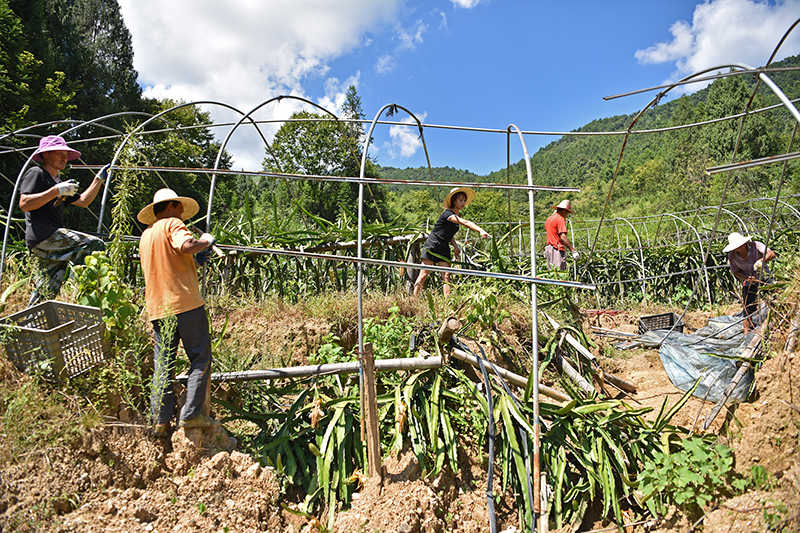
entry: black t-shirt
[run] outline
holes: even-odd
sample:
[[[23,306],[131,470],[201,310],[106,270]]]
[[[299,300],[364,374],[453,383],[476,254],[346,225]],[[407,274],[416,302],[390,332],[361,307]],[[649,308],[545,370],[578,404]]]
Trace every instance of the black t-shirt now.
[[[460,226],[459,224],[451,222],[447,219],[452,216],[457,214],[451,209],[445,209],[435,224],[425,243],[426,248],[446,257],[450,257],[449,243],[458,231]]]
[[[25,232],[26,244],[30,249],[48,238],[63,225],[63,214],[64,206],[68,203],[72,203],[78,199],[78,194],[63,199],[55,198],[39,208],[25,213],[26,228]],[[32,194],[44,192],[54,186],[57,182],[49,173],[39,166],[33,166],[24,174],[20,189],[21,194]]]

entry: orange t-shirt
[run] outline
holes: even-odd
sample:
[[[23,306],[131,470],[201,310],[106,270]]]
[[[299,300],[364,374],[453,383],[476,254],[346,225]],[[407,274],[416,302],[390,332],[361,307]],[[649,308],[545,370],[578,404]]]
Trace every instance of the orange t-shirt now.
[[[195,264],[193,255],[182,252],[181,247],[192,235],[182,221],[174,217],[157,220],[143,232],[139,245],[142,270],[145,278],[145,298],[147,310],[150,320],[155,320],[193,310],[204,305],[204,300],[200,292]]]
[[[567,229],[565,217],[560,214],[556,211],[551,216],[546,219],[545,225],[547,244],[552,246],[557,250],[562,251],[566,250],[561,240],[561,234],[567,232]]]

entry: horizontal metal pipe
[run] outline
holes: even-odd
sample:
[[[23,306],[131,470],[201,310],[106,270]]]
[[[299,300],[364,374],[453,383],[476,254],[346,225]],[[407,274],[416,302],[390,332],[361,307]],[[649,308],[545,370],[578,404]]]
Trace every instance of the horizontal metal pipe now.
[[[464,275],[523,282],[541,285],[550,285],[592,290],[596,290],[596,285],[584,283],[558,280],[503,273],[444,267],[414,263],[383,260],[324,254],[318,254],[306,252],[287,250],[225,245],[217,244],[222,250],[236,250],[256,254],[266,254],[298,257],[314,259],[325,259],[344,262],[403,268],[413,268],[439,272],[449,272]]]
[[[778,67],[774,68],[766,68],[744,69],[737,71],[707,75],[702,77],[692,78],[680,81],[662,85],[650,87],[609,96],[603,97],[603,100],[610,100],[656,90],[675,87],[675,86],[701,82],[710,81],[721,78],[725,78],[737,75],[742,75],[759,74],[765,72],[779,72],[800,70],[800,67]]]
[[[500,367],[489,361],[484,361],[484,364],[497,374],[509,382],[521,388],[527,387],[527,378]],[[557,390],[538,383],[538,388],[540,393],[551,398],[560,401],[567,402],[572,399],[565,394]],[[451,353],[452,357],[467,363],[476,368],[480,368],[480,364],[477,357],[458,349],[454,348]]]
[[[211,382],[230,382],[261,381],[281,379],[303,378],[312,376],[353,374],[359,372],[359,361],[352,362],[314,365],[223,373],[215,373],[211,375]],[[375,371],[382,372],[408,370],[420,370],[432,368],[441,368],[442,360],[440,356],[393,359],[383,359],[375,361]],[[180,382],[185,383],[188,377],[182,374],[175,379]]]
[[[581,192],[580,187],[563,187],[532,185],[470,182],[455,182],[412,180],[390,180],[375,178],[369,178],[296,174],[277,173],[273,172],[217,169],[186,167],[121,166],[115,165],[111,170],[129,170],[192,173],[203,174],[221,174],[280,178],[300,180],[353,183],[359,183],[379,185],[404,185],[446,187],[466,187],[492,189],[505,189],[529,191],[570,192]],[[103,165],[72,165],[71,168],[89,170],[101,169]]]
[[[710,175],[718,173],[754,167],[767,164],[771,164],[794,160],[800,158],[800,152],[793,152],[791,153],[783,154],[745,161],[713,167],[711,167],[705,170],[706,174]]]

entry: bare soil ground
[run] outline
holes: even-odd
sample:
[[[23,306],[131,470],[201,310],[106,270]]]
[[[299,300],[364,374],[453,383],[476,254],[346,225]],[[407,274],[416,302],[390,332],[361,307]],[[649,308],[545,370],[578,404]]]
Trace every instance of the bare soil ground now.
[[[291,495],[283,493],[275,473],[236,449],[236,443],[224,429],[175,431],[168,440],[155,438],[140,417],[126,410],[67,444],[12,459],[0,465],[0,532],[21,531],[88,532],[263,531],[305,533],[321,530],[318,522],[297,512]],[[758,463],[775,475],[771,488],[716,503],[696,526],[706,532],[764,531],[777,524],[791,531],[800,528],[800,463],[798,459],[798,429],[800,422],[800,356],[776,349],[757,373],[755,401],[738,406],[729,416],[723,411],[709,430],[735,450],[736,469],[745,472]],[[405,533],[439,532],[474,533],[488,530],[489,521],[486,496],[486,465],[476,457],[462,452],[459,473],[446,472],[434,479],[423,479],[414,454],[407,449],[397,457],[384,458],[385,474],[383,484],[367,483],[350,509],[338,512],[333,532],[379,531]],[[243,309],[229,317],[229,334],[261,351],[286,346],[282,359],[295,365],[304,361],[310,348],[331,330],[329,325],[288,313],[276,314],[274,318]],[[683,394],[669,382],[655,350],[616,352],[607,348],[612,341],[599,340],[595,351],[604,369],[636,384],[638,393],[619,396],[634,407],[651,406],[657,411],[666,396],[673,404]],[[686,427],[700,426],[713,405],[692,398],[672,422]],[[633,527],[629,531],[692,531],[693,524],[675,512],[659,521]],[[512,496],[506,494],[496,506],[500,531],[518,532],[517,508]],[[638,316],[624,314],[600,317],[602,327],[635,332]],[[686,318],[688,330],[701,327],[709,316],[697,312]],[[582,532],[615,525],[606,522],[584,523]],[[773,345],[782,347],[781,332],[775,332]],[[0,427],[0,447],[5,437]]]

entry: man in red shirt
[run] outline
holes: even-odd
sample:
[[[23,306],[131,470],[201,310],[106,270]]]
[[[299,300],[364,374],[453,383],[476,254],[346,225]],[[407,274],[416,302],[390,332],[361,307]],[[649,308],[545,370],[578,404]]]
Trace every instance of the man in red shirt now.
[[[545,227],[547,238],[547,242],[544,253],[547,262],[550,269],[566,270],[566,248],[572,253],[573,259],[577,260],[579,254],[575,249],[567,236],[566,216],[573,213],[570,200],[564,200],[557,206],[552,206],[555,211],[545,222]]]

